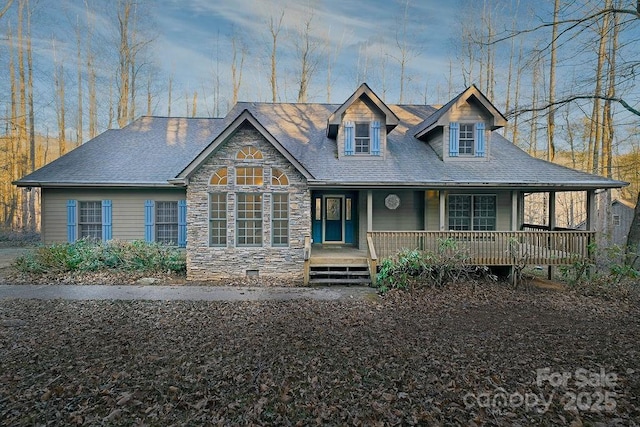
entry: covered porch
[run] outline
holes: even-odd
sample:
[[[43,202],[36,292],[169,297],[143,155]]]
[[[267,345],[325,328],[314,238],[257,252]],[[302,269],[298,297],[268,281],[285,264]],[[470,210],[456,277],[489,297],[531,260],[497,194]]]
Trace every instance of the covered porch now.
[[[497,266],[532,265],[550,266],[570,265],[580,260],[592,259],[591,246],[596,236],[593,226],[595,217],[595,190],[586,190],[584,207],[587,228],[580,231],[556,227],[556,191],[546,191],[548,203],[544,210],[545,224],[525,224],[525,191],[512,189],[497,189],[460,192],[440,189],[413,190],[410,206],[403,205],[410,194],[396,190],[364,189],[350,193],[354,202],[345,211],[345,218],[353,218],[355,227],[353,245],[348,245],[344,239],[342,245],[318,244],[318,240],[310,236],[305,245],[305,283],[309,283],[312,265],[356,263],[366,267],[374,284],[379,260],[395,256],[400,250],[414,250],[437,251],[442,241],[447,241],[465,254],[470,264]],[[472,194],[489,195],[493,197],[493,218],[487,230],[476,230],[473,219],[471,223],[472,230],[455,229],[448,201],[451,194]],[[318,219],[326,208],[319,201],[315,207],[314,219]],[[398,197],[395,205],[389,205],[390,195]],[[400,228],[381,228],[392,224],[397,224],[400,217]]]

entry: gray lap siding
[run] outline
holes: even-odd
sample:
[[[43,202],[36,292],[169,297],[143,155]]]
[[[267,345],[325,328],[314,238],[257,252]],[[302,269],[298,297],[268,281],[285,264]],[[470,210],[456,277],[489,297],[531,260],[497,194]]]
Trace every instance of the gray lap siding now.
[[[302,280],[304,236],[310,233],[310,193],[306,180],[259,132],[248,126],[243,126],[221,146],[190,178],[187,190],[187,256],[188,276],[189,280],[214,280],[245,276],[248,270],[257,270],[260,275]],[[261,194],[262,198],[262,245],[253,247],[237,246],[236,225],[237,216],[236,201],[239,193]],[[224,247],[210,246],[209,213],[209,197],[211,193],[226,193],[227,242]],[[289,244],[285,247],[273,247],[271,225],[273,193],[287,193],[289,198]],[[236,185],[235,167],[253,167],[263,167],[263,185]],[[264,158],[253,160],[237,160],[238,151],[249,145],[259,150]],[[271,185],[271,168],[277,168],[285,173],[289,182],[287,186]],[[210,180],[214,173],[224,166],[228,169],[227,185],[210,185]]]

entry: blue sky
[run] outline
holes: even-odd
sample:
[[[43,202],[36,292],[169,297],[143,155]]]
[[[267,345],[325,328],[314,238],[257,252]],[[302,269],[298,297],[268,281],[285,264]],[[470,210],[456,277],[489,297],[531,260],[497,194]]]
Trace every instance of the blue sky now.
[[[208,85],[212,85],[216,67],[225,80],[230,80],[230,36],[235,31],[249,47],[250,52],[244,66],[243,87],[240,93],[240,100],[260,101],[269,99],[268,72],[269,36],[267,23],[270,17],[278,18],[283,9],[285,12],[280,42],[280,60],[279,75],[282,101],[293,101],[297,93],[294,78],[298,69],[292,50],[292,39],[309,12],[309,3],[313,6],[312,30],[314,37],[327,42],[327,50],[311,84],[310,101],[325,102],[327,81],[326,60],[333,63],[331,102],[341,103],[365,78],[376,92],[386,91],[387,98],[392,102],[398,101],[399,89],[396,32],[403,20],[403,2],[378,0],[361,1],[328,0],[312,2],[281,0],[268,1],[246,0],[222,1],[196,0],[188,1],[166,0],[154,3],[153,12],[158,27],[157,61],[165,73],[174,75],[174,83],[186,93],[198,91],[200,97]],[[405,102],[424,102],[437,103],[446,102],[450,94],[448,80],[450,64],[456,69],[455,42],[461,30],[457,17],[469,15],[471,11],[460,11],[459,5],[467,2],[457,1],[414,1],[409,2],[409,15],[407,19],[407,40],[412,50],[408,63],[408,88],[405,92]],[[381,64],[386,61],[386,84],[382,85]],[[452,89],[457,92],[465,87],[458,78]]]

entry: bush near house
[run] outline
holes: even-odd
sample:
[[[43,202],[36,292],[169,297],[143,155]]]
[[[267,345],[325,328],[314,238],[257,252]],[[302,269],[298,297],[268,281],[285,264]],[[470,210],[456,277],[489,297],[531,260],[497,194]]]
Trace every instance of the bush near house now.
[[[128,242],[115,240],[105,242],[88,239],[82,239],[72,243],[62,243],[39,247],[16,259],[15,266],[21,272],[33,274],[57,274],[71,272],[85,272],[110,271],[151,273],[156,272],[165,272],[182,274],[186,272],[186,257],[184,251],[177,248],[160,244],[141,241]]]
[[[436,286],[440,287],[449,283],[455,283],[484,279],[496,280],[495,276],[491,275],[488,266],[478,266],[470,264],[470,256],[463,250],[458,247],[457,242],[452,239],[439,239],[437,251],[404,250],[400,252],[393,258],[387,258],[383,260],[377,278],[378,289],[382,294],[391,289],[411,289],[426,286]]]

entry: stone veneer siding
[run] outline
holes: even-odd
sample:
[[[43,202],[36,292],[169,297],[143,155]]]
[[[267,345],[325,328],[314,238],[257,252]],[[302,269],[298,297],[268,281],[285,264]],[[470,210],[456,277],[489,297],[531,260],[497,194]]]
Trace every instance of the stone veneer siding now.
[[[305,177],[258,132],[251,126],[245,123],[228,140],[222,143],[214,153],[191,177],[187,190],[187,276],[189,280],[214,280],[245,276],[248,270],[257,270],[259,276],[278,277],[295,280],[303,277],[303,256],[304,236],[310,234],[311,224],[310,193]],[[235,203],[236,193],[263,193],[263,243],[261,247],[236,247],[236,208]],[[209,242],[209,194],[213,192],[225,192],[227,196],[227,247],[210,247]],[[272,247],[271,232],[272,193],[289,193],[289,247]],[[263,166],[263,186],[235,186],[235,165],[242,166]],[[249,145],[259,149],[264,157],[260,160],[236,160],[238,150]],[[224,186],[210,186],[210,179],[218,168],[228,167],[228,184]],[[271,186],[271,166],[281,170],[288,176],[289,186]]]

